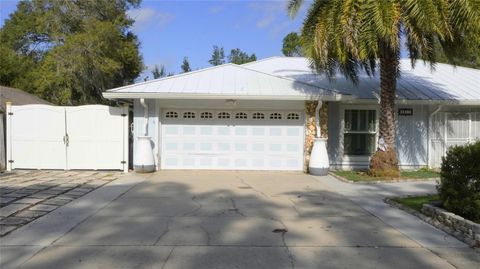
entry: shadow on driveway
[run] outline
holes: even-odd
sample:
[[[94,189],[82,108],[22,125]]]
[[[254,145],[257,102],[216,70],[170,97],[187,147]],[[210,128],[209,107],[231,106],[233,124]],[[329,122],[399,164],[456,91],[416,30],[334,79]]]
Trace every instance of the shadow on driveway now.
[[[448,263],[342,196],[333,192],[310,176],[295,173],[253,172],[167,171],[158,173],[135,186],[83,221],[28,260],[21,268],[245,268],[454,268]],[[15,259],[15,253],[25,246],[2,247],[3,259]]]

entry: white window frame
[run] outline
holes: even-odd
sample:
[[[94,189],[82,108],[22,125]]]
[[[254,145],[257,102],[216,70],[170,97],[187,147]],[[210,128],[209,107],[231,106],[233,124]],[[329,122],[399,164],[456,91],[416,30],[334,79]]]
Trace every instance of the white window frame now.
[[[378,146],[379,126],[379,105],[341,105],[340,114],[340,124],[339,145],[340,155],[343,159],[343,161],[352,162],[369,162],[371,155],[345,155],[344,145],[345,123],[345,110],[375,110],[375,130],[376,128],[375,137],[375,148],[379,147]]]

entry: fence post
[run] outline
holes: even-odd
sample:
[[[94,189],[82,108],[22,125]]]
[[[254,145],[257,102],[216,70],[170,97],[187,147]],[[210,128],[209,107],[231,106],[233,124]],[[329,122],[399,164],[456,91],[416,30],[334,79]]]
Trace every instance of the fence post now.
[[[6,116],[4,111],[0,111],[0,171],[2,171],[6,169],[6,143],[5,144],[6,140],[5,134],[6,136],[5,127],[5,122]]]
[[[123,171],[124,173],[128,173],[129,167],[129,106],[128,104],[124,104],[123,108],[123,112],[126,116],[123,117],[123,124],[124,128],[123,133],[124,131],[123,138],[124,136],[123,146],[124,150],[123,151],[123,158],[124,164]]]
[[[6,143],[5,147],[6,155],[6,171],[11,171],[13,163],[11,162],[12,158],[12,151],[11,153],[12,148],[11,143],[12,145],[11,138],[11,116],[12,118],[11,111],[11,102],[6,102],[5,117],[6,127],[5,131],[6,137]]]

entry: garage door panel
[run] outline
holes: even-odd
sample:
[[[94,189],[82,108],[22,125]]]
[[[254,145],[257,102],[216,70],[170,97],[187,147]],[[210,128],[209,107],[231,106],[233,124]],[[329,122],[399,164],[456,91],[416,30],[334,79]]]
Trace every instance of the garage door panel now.
[[[176,111],[178,118],[169,118],[165,115],[173,115],[174,110],[163,110],[161,142],[162,141],[161,165],[162,169],[203,169],[236,170],[303,170],[303,144],[304,126],[301,112],[267,111],[263,112],[253,111],[210,111],[212,118],[203,119],[197,116],[206,115],[205,111],[187,110],[189,116],[196,115],[196,119],[190,118],[186,119],[182,118],[186,111]],[[293,113],[297,117],[287,121],[287,115]],[[253,119],[254,114],[260,118],[263,113],[263,119]],[[223,118],[219,119],[214,117],[226,117],[230,114],[230,118]],[[276,119],[270,119],[271,115]],[[243,117],[236,120],[235,117]]]

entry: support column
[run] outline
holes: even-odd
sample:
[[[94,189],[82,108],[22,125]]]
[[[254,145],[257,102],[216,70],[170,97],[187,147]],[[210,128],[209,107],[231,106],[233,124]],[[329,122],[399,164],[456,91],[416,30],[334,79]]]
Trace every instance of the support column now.
[[[324,138],[328,138],[328,102],[323,102],[323,104],[319,112],[320,122],[321,136],[319,137]]]
[[[316,108],[319,101],[306,101],[305,104],[306,127],[305,135],[304,152],[304,172],[308,174],[308,168],[311,152],[313,147],[313,143],[316,136],[315,113]]]

